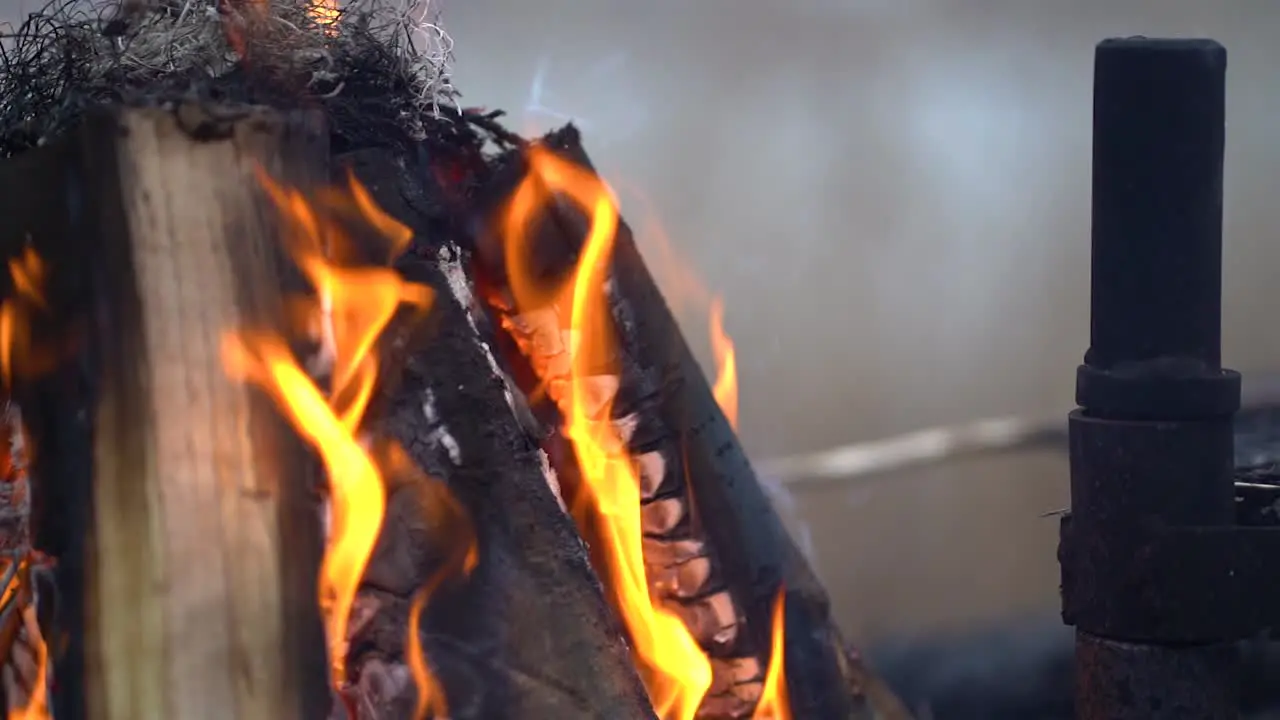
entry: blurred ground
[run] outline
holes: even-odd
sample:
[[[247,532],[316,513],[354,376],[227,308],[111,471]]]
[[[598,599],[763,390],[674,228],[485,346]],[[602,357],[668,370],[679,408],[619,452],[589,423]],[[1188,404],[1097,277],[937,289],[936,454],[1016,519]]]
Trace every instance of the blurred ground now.
[[[1072,404],[1073,371],[1087,344],[1090,117],[1092,46],[1103,37],[1135,34],[1215,37],[1229,48],[1225,359],[1239,369],[1280,367],[1280,337],[1259,324],[1280,302],[1272,277],[1280,257],[1275,180],[1280,174],[1280,87],[1272,70],[1280,63],[1280,5],[1233,0],[1206,3],[1189,0],[790,0],[596,0],[443,0],[444,20],[456,43],[456,82],[470,104],[510,108],[528,129],[577,118],[599,165],[620,185],[626,212],[643,231],[659,216],[672,242],[711,288],[725,296],[727,324],[739,347],[744,441],[757,459],[810,450],[983,415],[1066,412]],[[947,629],[1056,610],[1056,520],[1038,517],[1066,504],[1065,459],[1031,454],[945,465],[892,477],[869,491],[828,486],[801,489],[795,498],[844,623],[859,636]],[[703,344],[704,319],[689,314],[690,340]],[[652,217],[629,191],[637,187],[652,205]]]

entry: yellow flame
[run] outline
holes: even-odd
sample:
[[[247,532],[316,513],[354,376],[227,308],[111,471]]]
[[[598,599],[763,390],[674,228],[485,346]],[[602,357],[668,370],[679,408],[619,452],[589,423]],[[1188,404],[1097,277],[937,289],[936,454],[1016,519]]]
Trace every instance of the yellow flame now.
[[[571,335],[579,344],[571,350],[571,373],[565,410],[566,434],[573,445],[581,471],[586,499],[597,517],[604,552],[611,599],[629,631],[636,660],[656,713],[665,720],[692,720],[712,681],[711,665],[680,617],[651,600],[643,559],[639,480],[631,460],[616,451],[622,444],[614,426],[608,422],[608,402],[602,410],[592,400],[590,357],[604,357],[612,340],[611,322],[604,296],[604,282],[619,218],[611,191],[598,177],[536,145],[527,153],[530,171],[513,194],[505,220],[506,255],[511,289],[518,308],[533,308],[565,301],[566,287],[549,292],[538,284],[526,261],[529,230],[537,211],[555,194],[564,195],[590,215],[590,230],[568,289]]]
[[[264,334],[243,333],[224,336],[223,364],[233,377],[254,381],[270,392],[303,437],[321,454],[329,481],[332,504],[332,535],[325,551],[320,574],[320,606],[325,622],[331,653],[331,674],[336,688],[345,682],[345,646],[346,628],[356,589],[377,538],[385,508],[385,492],[377,469],[350,429],[298,365],[287,347],[279,338]]]
[[[753,714],[752,720],[792,720],[785,673],[785,589],[780,588],[774,603],[772,615],[772,636],[770,662],[765,678],[761,697]]]
[[[322,27],[325,34],[329,36],[337,35],[337,28],[336,24],[341,14],[336,0],[314,0],[308,8],[308,13],[316,24]]]
[[[260,172],[262,184],[277,205],[290,231],[289,244],[295,261],[317,293],[333,369],[329,393],[323,393],[300,366],[282,336],[273,333],[240,329],[223,335],[222,362],[230,377],[254,382],[270,394],[298,432],[318,451],[325,467],[330,492],[331,530],[319,576],[319,604],[329,640],[331,677],[335,689],[345,684],[346,631],[355,594],[379,533],[386,506],[386,493],[380,469],[358,437],[359,426],[373,393],[378,372],[375,342],[402,304],[428,308],[433,294],[428,287],[406,282],[393,269],[381,267],[341,268],[325,256],[335,243],[348,241],[336,216],[356,206],[365,226],[378,230],[391,245],[393,254],[407,243],[413,233],[377,210],[353,177],[346,192],[321,193],[324,205],[316,208],[297,190],[285,189]]]
[[[725,331],[723,325],[723,307],[721,299],[717,298],[712,301],[711,312],[711,325],[710,336],[717,369],[717,376],[713,388],[714,396],[731,426],[736,430],[738,426],[738,385],[734,344]]]

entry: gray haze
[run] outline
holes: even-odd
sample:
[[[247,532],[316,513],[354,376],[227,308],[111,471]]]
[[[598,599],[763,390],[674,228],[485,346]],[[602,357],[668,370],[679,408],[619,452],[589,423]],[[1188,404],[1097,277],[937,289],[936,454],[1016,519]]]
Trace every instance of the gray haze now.
[[[639,188],[671,240],[711,291],[724,294],[727,324],[739,347],[743,440],[756,458],[804,451],[982,415],[1065,412],[1072,406],[1073,372],[1087,344],[1090,120],[1093,45],[1103,37],[1134,34],[1214,37],[1229,48],[1225,359],[1239,369],[1280,368],[1280,335],[1267,327],[1280,305],[1274,274],[1280,260],[1280,5],[1242,0],[831,0],[442,0],[443,22],[456,43],[455,80],[468,104],[508,108],[526,130],[575,117],[599,166],[621,186],[625,213],[644,230],[650,212],[626,193]],[[1066,504],[1065,462],[1053,455],[980,460],[902,475],[872,490],[797,490],[796,506],[812,530],[820,570],[828,580],[843,622],[858,636],[935,628],[1057,608],[1056,521],[1038,516]],[[686,328],[692,343],[705,347],[705,318],[690,312]]]
[[[625,213],[643,234],[660,219],[672,245],[712,292],[724,295],[728,328],[738,344],[744,441],[754,458],[809,451],[935,424],[1006,413],[1063,414],[1072,406],[1073,371],[1087,345],[1090,107],[1093,44],[1104,37],[1135,34],[1214,37],[1230,50],[1227,178],[1225,359],[1240,370],[1280,368],[1280,334],[1269,329],[1280,300],[1273,276],[1280,254],[1275,232],[1280,226],[1280,4],[1247,0],[475,0],[436,0],[455,43],[455,80],[467,104],[510,109],[520,130],[545,129],[573,117],[584,129],[591,154],[623,195]],[[1056,521],[1039,516],[1066,503],[1065,462],[1052,454],[969,461],[893,477],[872,489],[810,488],[798,491],[794,506],[813,534],[818,566],[830,585],[842,622],[857,636],[967,625],[1022,613],[1050,613],[1056,608]],[[705,315],[695,309],[683,314],[691,343],[705,350]]]

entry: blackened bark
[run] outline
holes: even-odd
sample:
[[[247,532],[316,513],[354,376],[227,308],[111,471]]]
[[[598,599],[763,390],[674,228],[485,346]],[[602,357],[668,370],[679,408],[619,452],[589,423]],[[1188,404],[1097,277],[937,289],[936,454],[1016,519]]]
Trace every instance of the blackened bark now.
[[[509,400],[505,379],[492,362],[470,312],[462,251],[449,241],[454,232],[426,185],[427,167],[388,152],[369,150],[348,155],[339,163],[352,168],[383,209],[415,230],[415,253],[399,264],[406,278],[430,285],[436,292],[427,329],[397,351],[404,357],[404,369],[387,388],[384,431],[399,441],[426,475],[444,480],[470,520],[478,546],[478,565],[466,580],[445,581],[426,605],[422,637],[427,657],[445,689],[450,716],[458,720],[504,717],[621,720],[650,720],[654,717],[618,628],[607,607],[584,546],[550,485],[544,456]],[[430,545],[451,542],[438,528],[406,529],[402,518],[400,530],[385,525],[382,542],[366,580],[366,597],[378,596],[387,613],[358,632],[352,648],[357,663],[402,661],[407,596],[432,577],[440,550]],[[401,569],[389,573],[377,569],[384,562],[399,562]],[[392,496],[390,515],[400,512],[399,489]]]
[[[869,697],[885,717],[906,717],[906,712],[879,679],[844,644],[830,616],[827,594],[779,519],[685,341],[659,289],[646,268],[628,226],[621,220],[613,248],[610,298],[621,345],[623,387],[618,392],[618,405],[631,405],[653,413],[655,437],[644,437],[644,428],[636,430],[639,442],[655,445],[674,438],[678,443],[684,479],[696,504],[697,523],[708,538],[718,572],[746,619],[738,649],[768,655],[771,606],[780,588],[786,588],[786,668],[793,715],[797,717],[850,718],[867,716]],[[582,213],[562,201],[549,210],[552,218],[536,231],[533,253],[544,274],[552,276],[568,272],[586,235],[586,221]],[[523,155],[517,150],[508,155],[488,189],[488,201],[480,206],[481,222],[490,222],[527,170]],[[543,145],[563,158],[592,169],[576,130],[570,126],[543,139]],[[499,286],[504,285],[501,250],[491,246],[501,240],[490,231],[479,238],[480,255]]]

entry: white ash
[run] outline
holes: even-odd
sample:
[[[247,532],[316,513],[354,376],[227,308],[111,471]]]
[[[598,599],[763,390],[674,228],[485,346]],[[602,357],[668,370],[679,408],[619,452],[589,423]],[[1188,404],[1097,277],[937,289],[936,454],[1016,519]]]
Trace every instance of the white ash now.
[[[552,493],[563,512],[568,512],[565,502],[562,495],[558,478],[556,473],[550,462],[549,457],[546,452],[540,449],[538,453],[542,469],[543,474],[547,481]]]
[[[29,531],[30,501],[30,482],[28,471],[27,439],[20,409],[12,400],[5,400],[3,409],[0,413],[0,423],[6,427],[8,432],[8,462],[7,475],[0,480],[0,497],[3,501],[0,512],[0,551],[24,553],[30,550],[31,540]]]
[[[438,255],[438,265],[444,275],[452,293],[464,312],[471,328],[475,334],[476,342],[485,357],[494,377],[501,381],[506,400],[516,418],[522,418],[529,414],[527,408],[522,411],[522,403],[517,401],[512,378],[503,371],[489,345],[483,340],[476,318],[478,305],[468,277],[462,264],[462,252],[456,244],[448,243],[440,248]],[[542,453],[543,474],[549,488],[562,508],[566,508],[557,476],[551,467],[546,455]]]
[[[10,460],[15,475],[25,473],[27,469],[26,442],[23,422],[20,410],[15,402],[7,401],[4,411],[4,421],[10,428],[9,446]]]
[[[435,397],[431,389],[427,388],[425,392],[422,407],[424,416],[430,429],[427,439],[429,443],[435,443],[445,448],[449,458],[454,466],[461,466],[462,458],[460,447],[457,441],[440,419],[435,407]]]
[[[459,302],[476,337],[477,342],[495,377],[502,380],[506,399],[513,412],[518,412],[510,378],[503,371],[490,347],[482,340],[475,314],[476,300],[471,288],[470,281],[462,265],[462,253],[456,244],[449,243],[441,247],[438,256],[439,265],[455,298]]]
[[[305,370],[317,384],[331,377],[337,361],[337,348],[333,322],[333,306],[331,294],[321,292],[319,296],[319,316],[311,333],[310,340],[318,342],[318,349],[305,362]]]

